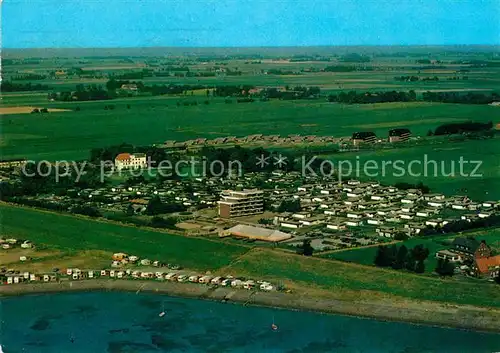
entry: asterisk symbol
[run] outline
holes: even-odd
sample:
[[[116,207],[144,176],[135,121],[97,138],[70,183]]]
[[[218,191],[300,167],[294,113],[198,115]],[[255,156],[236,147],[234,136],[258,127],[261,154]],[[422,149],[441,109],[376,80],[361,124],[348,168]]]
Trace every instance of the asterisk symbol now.
[[[256,165],[261,167],[262,168],[263,168],[268,165],[269,165],[270,162],[269,161],[270,157],[263,154],[261,154],[260,158],[258,155],[256,158],[257,160]]]
[[[287,163],[286,161],[287,157],[280,154],[276,157],[275,155],[274,157],[274,161],[275,159],[274,165],[276,165],[280,168],[286,165]]]

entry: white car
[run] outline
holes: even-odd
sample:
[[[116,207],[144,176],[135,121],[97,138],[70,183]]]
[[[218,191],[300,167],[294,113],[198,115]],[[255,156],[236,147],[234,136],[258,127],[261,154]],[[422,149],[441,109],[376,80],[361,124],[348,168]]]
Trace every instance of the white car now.
[[[176,276],[176,273],[174,272],[170,272],[172,273],[168,273],[165,277],[166,280],[175,280]]]
[[[216,277],[214,278],[209,282],[214,285],[218,285],[222,282],[223,278],[219,277]]]
[[[187,281],[188,277],[187,275],[181,275],[177,277],[177,281],[179,282],[183,282]]]

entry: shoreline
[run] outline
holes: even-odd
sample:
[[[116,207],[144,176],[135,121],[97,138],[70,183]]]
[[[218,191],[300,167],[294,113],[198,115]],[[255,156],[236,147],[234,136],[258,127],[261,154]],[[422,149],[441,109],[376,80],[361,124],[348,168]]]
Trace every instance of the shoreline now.
[[[500,333],[500,310],[489,308],[413,301],[413,305],[398,305],[387,300],[367,301],[346,301],[335,299],[307,296],[292,293],[251,291],[224,287],[211,287],[199,284],[171,282],[158,282],[135,280],[96,280],[89,280],[5,285],[0,285],[0,299],[4,297],[65,292],[103,292],[116,291],[153,293],[179,297],[219,301],[227,299],[227,303],[235,303],[239,305],[270,307],[298,311],[306,311],[349,316],[386,321],[479,331],[494,333]]]

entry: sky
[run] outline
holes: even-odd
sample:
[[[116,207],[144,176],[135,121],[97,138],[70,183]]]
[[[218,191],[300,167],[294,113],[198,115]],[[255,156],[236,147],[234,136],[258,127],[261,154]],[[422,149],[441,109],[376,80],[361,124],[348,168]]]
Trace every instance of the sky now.
[[[500,44],[500,0],[294,0],[59,0],[3,0],[1,12],[2,48],[17,48],[148,47],[172,46],[183,47],[300,46],[331,45],[444,45],[467,44]]]

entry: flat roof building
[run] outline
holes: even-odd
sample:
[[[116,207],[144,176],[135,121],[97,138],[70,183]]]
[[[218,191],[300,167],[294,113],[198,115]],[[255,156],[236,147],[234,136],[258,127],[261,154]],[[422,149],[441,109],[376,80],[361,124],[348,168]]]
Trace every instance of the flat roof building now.
[[[257,240],[273,242],[277,242],[289,239],[292,237],[290,234],[276,230],[253,226],[239,224],[223,232],[222,236],[233,236],[240,237]]]
[[[377,138],[374,132],[369,131],[365,131],[363,132],[357,132],[353,133],[352,138],[353,145],[357,146],[358,145],[362,143],[375,143]]]
[[[389,131],[389,142],[393,142],[406,141],[410,138],[411,134],[410,130],[405,128],[396,128],[398,129],[393,129]]]
[[[263,190],[254,189],[240,191],[228,190],[221,192],[221,199],[218,203],[219,207],[219,216],[223,218],[229,218],[250,215],[263,213]]]

